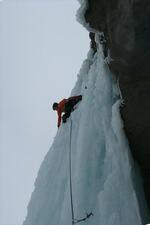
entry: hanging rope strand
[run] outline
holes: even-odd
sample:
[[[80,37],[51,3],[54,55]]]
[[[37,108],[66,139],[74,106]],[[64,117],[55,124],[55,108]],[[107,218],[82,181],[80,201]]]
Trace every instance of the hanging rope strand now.
[[[71,147],[72,141],[71,143],[72,131],[72,120],[70,117],[70,138],[69,149],[70,147],[69,152],[69,164],[70,178],[70,192],[71,206],[72,220],[72,225],[74,225],[74,215],[73,202],[72,187],[72,167],[71,152]]]
[[[74,216],[74,211],[73,198],[72,183],[72,153],[71,155],[72,151],[72,120],[70,116],[70,135],[69,140],[70,138],[69,143],[69,171],[70,187],[70,193],[71,207],[72,221],[72,225],[74,225],[78,223],[82,222],[86,220],[92,216],[93,216],[93,213],[92,212],[88,213],[87,213],[85,217],[81,219],[75,219]]]

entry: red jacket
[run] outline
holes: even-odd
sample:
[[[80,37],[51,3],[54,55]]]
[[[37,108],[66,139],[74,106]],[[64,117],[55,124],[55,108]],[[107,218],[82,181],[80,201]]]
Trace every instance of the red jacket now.
[[[62,112],[65,112],[65,104],[69,101],[66,99],[64,99],[58,103],[57,111],[58,117],[58,121],[57,125],[59,128],[61,121],[61,116]]]
[[[61,116],[62,112],[65,112],[65,104],[70,100],[74,99],[78,99],[80,97],[78,96],[72,96],[74,97],[69,97],[71,98],[61,100],[58,104],[57,111],[58,117],[58,121],[57,125],[59,128],[61,121]]]

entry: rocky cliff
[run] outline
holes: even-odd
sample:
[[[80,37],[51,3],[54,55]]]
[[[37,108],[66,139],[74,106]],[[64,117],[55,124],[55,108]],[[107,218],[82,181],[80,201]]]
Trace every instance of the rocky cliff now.
[[[124,105],[121,109],[122,118],[123,118],[125,126],[125,130],[128,138],[133,156],[139,163],[142,172],[145,194],[150,208],[150,62],[149,64],[150,56],[150,0],[88,0],[88,7],[85,13],[85,18],[91,27],[101,32],[103,32],[106,40],[105,47],[106,53],[105,51],[106,56],[109,48],[110,55],[113,60],[110,65],[110,69],[119,81],[119,85],[121,90],[124,101]],[[93,34],[90,35],[92,41],[91,46],[95,49]]]

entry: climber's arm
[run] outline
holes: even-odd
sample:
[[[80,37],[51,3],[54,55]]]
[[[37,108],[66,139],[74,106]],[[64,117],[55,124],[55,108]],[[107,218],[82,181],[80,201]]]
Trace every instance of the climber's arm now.
[[[59,129],[59,127],[61,123],[61,112],[59,111],[57,111],[58,117],[58,121],[57,126]]]

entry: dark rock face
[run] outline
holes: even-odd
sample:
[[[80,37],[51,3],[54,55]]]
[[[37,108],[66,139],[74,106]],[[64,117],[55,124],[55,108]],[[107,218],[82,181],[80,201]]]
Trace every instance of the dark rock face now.
[[[124,101],[124,107],[121,108],[122,117],[125,125],[125,129],[134,158],[138,161],[143,175],[144,185],[147,201],[150,208],[150,0],[89,0],[89,6],[85,15],[86,20],[90,25],[93,28],[99,31],[103,31],[107,42],[107,46],[110,50],[110,55],[115,60],[111,63],[110,67],[115,76],[119,79],[120,87]]]

